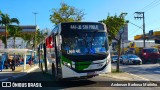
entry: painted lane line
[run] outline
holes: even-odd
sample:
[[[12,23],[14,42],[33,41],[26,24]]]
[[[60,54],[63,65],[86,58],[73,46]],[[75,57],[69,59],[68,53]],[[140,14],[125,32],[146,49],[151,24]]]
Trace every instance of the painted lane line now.
[[[160,73],[160,71],[155,71],[153,72]]]
[[[142,79],[147,81],[151,81],[151,80],[138,75],[133,74],[129,73],[131,75]]]

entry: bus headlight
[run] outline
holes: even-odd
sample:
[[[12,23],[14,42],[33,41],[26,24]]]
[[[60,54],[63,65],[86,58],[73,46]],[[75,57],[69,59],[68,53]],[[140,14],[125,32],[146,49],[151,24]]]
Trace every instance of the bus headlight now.
[[[69,63],[67,63],[67,66],[71,67],[71,64]]]

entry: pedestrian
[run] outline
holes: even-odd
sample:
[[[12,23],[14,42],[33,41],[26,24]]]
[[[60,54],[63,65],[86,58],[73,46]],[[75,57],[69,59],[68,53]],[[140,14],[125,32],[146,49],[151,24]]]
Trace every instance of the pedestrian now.
[[[8,60],[7,62],[5,59],[4,64],[5,69],[8,69]]]
[[[17,56],[16,61],[16,66],[20,66],[20,60],[19,56]]]
[[[34,57],[33,55],[31,61],[33,66],[34,63]]]
[[[0,72],[2,72],[3,66],[3,62],[4,61],[0,60]]]
[[[16,63],[15,58],[13,58],[11,62],[13,64],[11,65],[12,71],[15,71],[15,61]]]

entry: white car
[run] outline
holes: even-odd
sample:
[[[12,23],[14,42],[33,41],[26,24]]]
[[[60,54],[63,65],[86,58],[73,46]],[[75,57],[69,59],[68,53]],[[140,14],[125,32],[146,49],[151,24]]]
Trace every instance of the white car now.
[[[133,54],[127,54],[126,57],[127,58],[122,61],[122,64],[137,64],[141,65],[142,64],[142,60],[137,56]]]
[[[118,58],[118,55],[115,55],[111,57],[112,63],[117,62]],[[122,57],[119,57],[120,59],[119,58],[120,62],[122,61]]]

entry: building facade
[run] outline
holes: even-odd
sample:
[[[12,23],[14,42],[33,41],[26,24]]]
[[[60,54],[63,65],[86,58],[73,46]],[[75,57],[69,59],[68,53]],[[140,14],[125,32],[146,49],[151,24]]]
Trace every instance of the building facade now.
[[[29,46],[33,45],[33,41],[32,44],[30,41],[28,44],[28,41],[26,41],[19,37],[16,37],[15,42],[16,49],[17,48],[26,48],[31,49],[31,47]],[[25,26],[20,26],[22,29],[22,33],[28,33],[34,35],[35,35],[36,30],[38,30],[38,26],[32,25],[27,25]],[[13,48],[14,44],[13,46],[13,37],[9,37],[11,38],[7,38],[7,48]],[[0,34],[1,36],[5,35],[5,27],[4,26],[0,26]],[[1,39],[0,41],[0,48],[4,48],[4,45]]]

